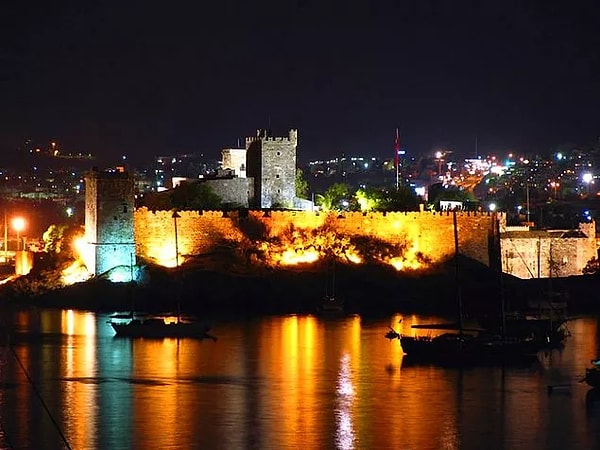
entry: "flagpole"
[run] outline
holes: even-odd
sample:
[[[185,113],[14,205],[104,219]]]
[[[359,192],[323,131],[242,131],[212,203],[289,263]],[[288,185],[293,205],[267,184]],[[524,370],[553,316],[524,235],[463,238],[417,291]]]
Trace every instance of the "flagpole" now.
[[[399,132],[397,127],[396,129],[396,133],[394,146],[395,154],[396,177],[396,190],[400,189],[399,188],[399,155],[400,147]]]

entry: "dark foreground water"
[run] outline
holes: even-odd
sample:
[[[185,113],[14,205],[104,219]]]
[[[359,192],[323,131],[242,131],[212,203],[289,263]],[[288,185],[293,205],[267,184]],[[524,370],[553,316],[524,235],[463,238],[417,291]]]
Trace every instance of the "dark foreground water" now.
[[[5,314],[4,321],[13,322],[22,331],[33,331],[42,335],[13,337],[12,347],[0,347],[0,448],[30,449],[344,449],[600,449],[600,401],[589,396],[590,389],[578,381],[590,359],[597,357],[598,327],[596,318],[579,319],[569,324],[572,335],[562,351],[540,356],[540,362],[525,367],[456,369],[404,365],[400,343],[383,338],[390,324],[398,328],[399,315],[374,322],[355,317],[326,321],[310,316],[271,317],[245,322],[218,323],[213,326],[219,342],[186,339],[138,340],[114,338],[106,317],[84,312],[42,311]],[[403,317],[404,331],[410,331],[410,324],[430,318]],[[548,394],[547,385],[569,385]]]

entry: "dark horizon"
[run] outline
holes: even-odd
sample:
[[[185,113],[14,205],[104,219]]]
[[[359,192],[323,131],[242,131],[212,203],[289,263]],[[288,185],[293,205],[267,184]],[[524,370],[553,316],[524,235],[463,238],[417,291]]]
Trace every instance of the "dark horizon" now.
[[[393,155],[395,129],[400,128],[402,147],[415,157],[445,147],[464,157],[475,154],[476,135],[480,154],[495,152],[544,153],[561,144],[582,145],[596,140],[600,132],[595,116],[600,97],[599,57],[600,37],[594,27],[595,3],[586,0],[568,5],[553,1],[511,6],[499,1],[473,7],[458,6],[453,2],[378,3],[351,1],[339,9],[302,0],[251,5],[234,1],[182,10],[170,5],[104,3],[91,6],[68,2],[59,6],[40,4],[39,8],[10,4],[0,46],[0,151],[7,156],[27,138],[42,145],[55,139],[66,152],[92,153],[109,165],[127,154],[133,163],[164,154],[201,153],[218,159],[221,149],[234,146],[259,128],[271,128],[274,134],[285,136],[291,127],[299,130],[298,159],[303,161],[343,154]]]

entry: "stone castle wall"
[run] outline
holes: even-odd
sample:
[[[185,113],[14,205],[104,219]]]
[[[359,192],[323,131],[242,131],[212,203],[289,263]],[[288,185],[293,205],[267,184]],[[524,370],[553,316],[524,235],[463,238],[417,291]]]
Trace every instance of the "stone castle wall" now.
[[[391,244],[406,245],[433,262],[443,261],[454,255],[454,240],[453,215],[448,212],[409,212],[375,213],[347,212],[342,214],[307,211],[268,211],[252,210],[247,212],[181,211],[177,222],[179,255],[199,255],[212,252],[225,241],[239,243],[280,236],[291,228],[313,230],[324,226],[341,235],[352,237],[374,237]],[[171,254],[170,258],[175,261],[175,243],[174,220],[170,211],[151,212],[144,207],[135,211],[134,224],[138,255],[152,259],[160,259],[160,255]],[[493,230],[493,215],[488,213],[457,212],[457,224],[460,253],[490,266],[489,250],[490,237]]]
[[[233,178],[208,179],[203,182],[210,186],[216,194],[220,197],[222,203],[232,205],[235,207],[239,207],[248,208],[254,199],[254,186],[252,178],[245,178],[235,177]]]
[[[291,207],[295,196],[296,152],[298,140],[297,130],[291,129],[288,137],[270,137],[268,130],[257,130],[257,136],[246,138],[247,160],[247,170],[246,175],[254,179],[256,205],[260,208],[271,208],[277,205]]]
[[[131,174],[124,171],[110,172],[101,172],[93,170],[86,175],[85,226],[86,234],[85,238],[86,248],[83,253],[85,263],[89,270],[97,275],[105,272],[118,265],[130,265],[135,264],[134,224],[134,180]]]
[[[538,278],[552,278],[582,275],[584,268],[591,259],[598,256],[597,248],[595,222],[579,224],[579,229],[583,235],[572,236],[572,233],[566,235],[556,230],[528,232],[519,232],[515,230],[505,233],[501,241],[502,266],[504,272],[523,279]]]

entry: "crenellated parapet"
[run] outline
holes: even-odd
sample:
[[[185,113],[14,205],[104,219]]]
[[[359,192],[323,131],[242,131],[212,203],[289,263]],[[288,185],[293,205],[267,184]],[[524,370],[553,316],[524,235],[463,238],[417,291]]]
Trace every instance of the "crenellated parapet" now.
[[[256,136],[245,137],[246,147],[247,149],[252,142],[260,141],[265,142],[286,143],[297,144],[298,136],[298,129],[290,129],[287,137],[275,136],[270,136],[270,130],[258,129],[256,135]]]
[[[237,211],[180,211],[177,221],[180,254],[189,256],[210,253],[224,242],[237,243],[248,247],[256,237],[246,234],[251,225],[260,228],[263,239],[275,239],[291,230],[332,231],[341,236],[377,239],[390,244],[405,246],[433,261],[442,261],[454,255],[454,233],[453,214],[449,212],[399,212],[377,213],[348,212],[344,213],[305,211],[261,210],[249,210],[241,213]],[[135,211],[135,234],[139,254],[150,259],[158,259],[161,255],[171,253],[174,261],[174,224],[171,211],[152,211],[142,208]],[[458,212],[456,217],[460,252],[488,266],[490,262],[490,237],[494,230],[494,214],[483,212]]]

